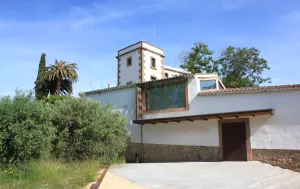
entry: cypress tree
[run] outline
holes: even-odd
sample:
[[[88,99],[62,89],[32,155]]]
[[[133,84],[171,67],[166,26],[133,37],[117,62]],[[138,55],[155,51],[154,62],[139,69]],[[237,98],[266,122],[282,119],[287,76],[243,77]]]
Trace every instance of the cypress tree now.
[[[46,72],[46,54],[44,53],[42,53],[39,64],[39,68],[37,78],[35,82],[35,91],[36,99],[38,99],[39,100],[44,98],[47,97],[48,94],[47,83],[44,77],[44,76]]]

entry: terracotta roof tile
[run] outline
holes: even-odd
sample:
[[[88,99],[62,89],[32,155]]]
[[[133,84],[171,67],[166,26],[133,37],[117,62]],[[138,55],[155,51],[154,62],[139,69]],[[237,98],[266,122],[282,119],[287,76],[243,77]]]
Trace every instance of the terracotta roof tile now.
[[[134,83],[131,84],[121,85],[113,87],[101,89],[94,90],[90,91],[84,92],[79,93],[79,95],[85,95],[99,93],[108,91],[112,91],[115,90],[129,88],[134,87],[137,85]]]
[[[84,92],[79,93],[79,95],[85,95],[99,93],[103,92],[116,90],[121,89],[130,88],[138,86],[139,84],[152,83],[161,81],[165,81],[172,80],[180,78],[185,78],[191,76],[190,74],[184,74],[176,76],[163,79],[156,80],[154,81],[150,81],[135,83],[128,84],[116,86],[114,87],[107,88],[95,90]]]
[[[198,93],[199,96],[209,96],[218,95],[237,94],[255,93],[268,92],[289,91],[291,91],[300,90],[300,84],[296,84],[294,85],[285,85],[267,86],[254,87],[236,88],[230,88],[217,90],[203,91]]]

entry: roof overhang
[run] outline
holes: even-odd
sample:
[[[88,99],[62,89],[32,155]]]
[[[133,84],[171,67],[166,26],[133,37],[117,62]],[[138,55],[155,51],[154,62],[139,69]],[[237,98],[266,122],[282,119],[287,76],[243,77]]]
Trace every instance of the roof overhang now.
[[[274,109],[261,109],[259,110],[253,110],[234,112],[229,112],[210,114],[204,114],[187,116],[175,117],[159,118],[153,119],[149,119],[133,120],[133,123],[142,125],[147,124],[165,123],[172,122],[190,121],[199,120],[219,119],[233,118],[248,117],[254,116],[252,117],[263,115],[272,115],[276,112],[275,111]]]

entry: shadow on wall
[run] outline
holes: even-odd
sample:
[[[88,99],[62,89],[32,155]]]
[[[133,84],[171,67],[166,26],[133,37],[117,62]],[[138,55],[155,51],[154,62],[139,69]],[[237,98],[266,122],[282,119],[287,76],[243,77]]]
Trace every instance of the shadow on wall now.
[[[128,105],[124,105],[122,108],[121,112],[123,115],[129,119],[134,119],[136,118],[136,113],[135,109],[129,109],[129,106]],[[127,120],[129,121],[131,120]]]
[[[126,117],[128,121],[126,127],[128,129],[130,136],[130,141],[132,142],[136,142],[140,143],[141,141],[141,126],[137,124],[131,123],[133,122],[131,121],[136,119],[136,111],[135,109],[131,109],[130,106],[126,105],[125,104],[120,112]]]

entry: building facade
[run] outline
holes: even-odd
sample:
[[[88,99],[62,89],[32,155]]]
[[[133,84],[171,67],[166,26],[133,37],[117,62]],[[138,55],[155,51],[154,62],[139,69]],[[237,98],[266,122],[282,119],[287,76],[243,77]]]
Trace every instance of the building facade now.
[[[165,67],[164,62],[164,52],[162,49],[152,45],[146,42],[141,41],[139,42],[124,48],[118,51],[117,59],[118,61],[118,85],[124,85],[132,83],[136,83],[148,81],[158,80],[166,78],[175,76],[186,72],[182,70],[177,68],[173,68],[169,66]]]
[[[100,101],[104,104],[111,103],[128,118],[127,127],[130,133],[131,142],[126,153],[126,157],[128,162],[199,161],[261,161],[300,172],[300,122],[298,117],[300,106],[300,85],[288,85],[227,89],[216,74],[201,74],[191,75],[179,69],[179,74],[176,69],[164,66],[160,69],[151,70],[151,52],[144,49],[156,50],[155,47],[143,46],[143,41],[131,46],[127,47],[127,51],[120,49],[118,56],[119,69],[118,74],[120,85],[115,87],[93,91],[85,92],[86,97]],[[129,56],[136,60],[146,60],[140,64],[147,68],[143,68],[133,61],[131,65],[136,64],[135,71],[131,70],[130,74],[126,68],[126,60]],[[154,58],[161,61],[163,66],[163,51]],[[146,55],[139,59],[144,50]],[[152,74],[156,76],[156,80],[151,79]],[[164,73],[170,73],[169,77],[165,77]],[[136,47],[140,49],[135,52]]]

